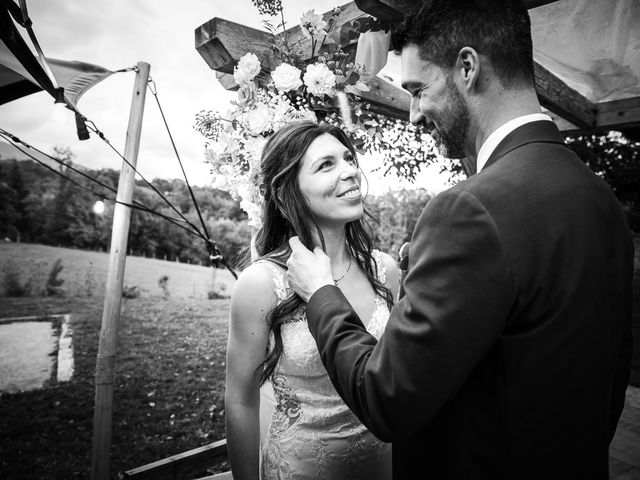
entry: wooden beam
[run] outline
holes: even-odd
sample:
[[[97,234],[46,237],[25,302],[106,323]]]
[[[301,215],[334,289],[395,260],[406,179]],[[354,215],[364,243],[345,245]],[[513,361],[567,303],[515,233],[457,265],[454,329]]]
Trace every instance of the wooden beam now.
[[[247,52],[252,52],[256,54],[263,64],[270,62],[272,58],[272,46],[275,38],[269,33],[216,17],[195,29],[195,45],[197,50],[211,69],[221,72],[232,74],[237,61]]]
[[[627,129],[640,127],[640,96],[626,99],[597,103],[596,126],[599,129],[618,129],[622,128]]]
[[[405,121],[409,121],[410,94],[404,90],[393,85],[377,77],[375,77],[367,82],[370,88],[370,92],[363,92],[359,95],[365,102],[370,103],[372,107],[370,110],[393,118],[397,118]]]
[[[266,73],[275,61],[271,47],[275,39],[271,34],[216,17],[197,28],[195,32],[196,49],[212,69],[216,71],[216,76],[225,89],[234,90],[238,88],[232,76],[233,68],[244,54],[249,51],[257,54]],[[372,105],[372,110],[396,118],[408,120],[410,97],[407,92],[379,78],[369,81],[370,92],[363,92],[361,98]],[[332,26],[333,30],[341,28],[344,24],[366,15],[352,2],[341,7],[341,11]],[[308,39],[303,35],[300,27],[296,26],[281,34],[287,36],[287,41],[292,45],[299,44],[308,59],[311,54],[311,47]],[[355,57],[356,38],[341,47],[344,51]],[[332,13],[326,12],[325,19]]]
[[[416,2],[413,0],[355,0],[355,2],[362,11],[378,19],[388,22],[394,23],[402,20],[403,16],[409,13],[415,8]],[[527,9],[530,9],[553,3],[558,0],[522,0],[522,2]]]
[[[193,475],[201,474],[205,470],[221,463],[227,459],[227,449],[226,438],[217,442],[200,447],[139,467],[124,472],[120,477],[124,480],[170,480],[194,478]]]
[[[571,88],[541,65],[535,61],[534,66],[535,86],[541,105],[582,129],[593,129],[596,124],[596,106],[586,98]]]

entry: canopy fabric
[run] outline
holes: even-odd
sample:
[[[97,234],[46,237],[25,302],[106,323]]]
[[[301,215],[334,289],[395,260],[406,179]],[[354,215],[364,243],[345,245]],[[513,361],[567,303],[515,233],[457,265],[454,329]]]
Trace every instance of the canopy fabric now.
[[[11,3],[14,9],[19,7],[10,0],[2,0],[0,11],[0,79],[0,105],[37,91],[46,90],[55,97],[55,89],[54,84],[20,34],[9,12]],[[46,59],[57,84],[64,89],[65,99],[67,103],[75,108],[81,96],[91,87],[109,76],[114,72],[100,66],[76,61],[68,61],[53,59]]]
[[[534,48],[534,59],[575,90],[593,102],[597,103],[640,96],[640,3],[636,0],[562,0],[529,10]]]

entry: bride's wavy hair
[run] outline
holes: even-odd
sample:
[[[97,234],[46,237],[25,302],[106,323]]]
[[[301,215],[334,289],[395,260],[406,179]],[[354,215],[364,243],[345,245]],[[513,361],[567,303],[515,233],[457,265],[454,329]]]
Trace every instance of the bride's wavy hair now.
[[[258,260],[263,259],[285,266],[291,252],[288,241],[290,237],[297,236],[305,247],[312,249],[314,234],[318,235],[322,248],[326,251],[325,241],[314,214],[299,188],[298,174],[302,159],[313,141],[324,134],[332,135],[339,141],[357,158],[354,146],[344,130],[329,124],[317,124],[310,121],[289,123],[273,134],[264,147],[261,159],[261,191],[265,199],[262,214],[263,225],[255,236],[254,247]],[[390,308],[393,303],[392,292],[378,279],[376,262],[372,255],[373,245],[373,232],[369,221],[377,222],[365,203],[363,217],[346,224],[346,239],[349,252],[365,273],[376,293],[384,298]],[[273,348],[269,349],[263,363],[260,384],[264,384],[273,374],[283,350],[281,328],[304,301],[295,293],[267,313],[267,321],[274,338]]]

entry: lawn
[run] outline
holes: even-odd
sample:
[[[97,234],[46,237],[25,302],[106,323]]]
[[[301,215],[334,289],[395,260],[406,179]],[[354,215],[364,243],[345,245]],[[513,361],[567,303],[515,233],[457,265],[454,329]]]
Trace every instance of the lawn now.
[[[227,335],[229,299],[207,300],[207,291],[213,282],[210,268],[151,259],[128,257],[125,284],[138,285],[142,293],[140,297],[123,301],[119,332],[113,418],[112,477],[122,471],[224,438],[224,353]],[[102,293],[108,254],[33,245],[2,244],[0,248],[0,265],[6,266],[9,260],[16,262],[25,281],[30,275],[42,276],[58,257],[62,259],[65,297],[15,298],[0,298],[0,317],[7,317],[72,313],[75,373],[71,382],[50,385],[40,390],[0,396],[0,432],[0,479],[87,479],[90,471],[94,392],[93,380],[103,304]],[[215,281],[231,287],[233,280],[229,273],[219,270]],[[168,275],[169,296],[165,299],[157,281],[161,275]]]

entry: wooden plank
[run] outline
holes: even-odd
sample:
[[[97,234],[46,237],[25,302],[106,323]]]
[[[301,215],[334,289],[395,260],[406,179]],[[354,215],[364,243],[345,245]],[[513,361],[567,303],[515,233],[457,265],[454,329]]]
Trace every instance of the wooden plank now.
[[[227,459],[227,449],[226,438],[217,442],[184,452],[125,472],[121,475],[123,480],[184,480],[200,473],[211,467],[219,464]]]
[[[416,2],[413,0],[355,0],[355,2],[362,11],[370,15],[387,22],[396,22],[401,20],[403,16],[410,12],[414,9]],[[524,0],[522,2],[527,9],[530,9],[553,3],[558,0]]]
[[[571,88],[541,65],[535,61],[534,66],[535,86],[541,105],[580,128],[589,130],[595,128],[596,122],[595,114],[596,110],[596,106],[586,98]]]
[[[370,88],[370,92],[363,92],[359,95],[363,100],[371,104],[372,108],[370,110],[395,118],[407,121],[409,120],[410,94],[404,90],[393,85],[377,77],[375,77],[367,82]]]
[[[596,117],[596,124],[598,128],[614,129],[623,127],[626,128],[631,128],[640,126],[640,97],[633,97],[627,99],[598,103],[596,106],[597,110]]]
[[[255,53],[264,65],[273,60],[271,47],[275,38],[269,33],[216,17],[201,25],[195,31],[195,45],[197,50],[211,69],[221,72],[232,74],[237,61],[247,52]]]

